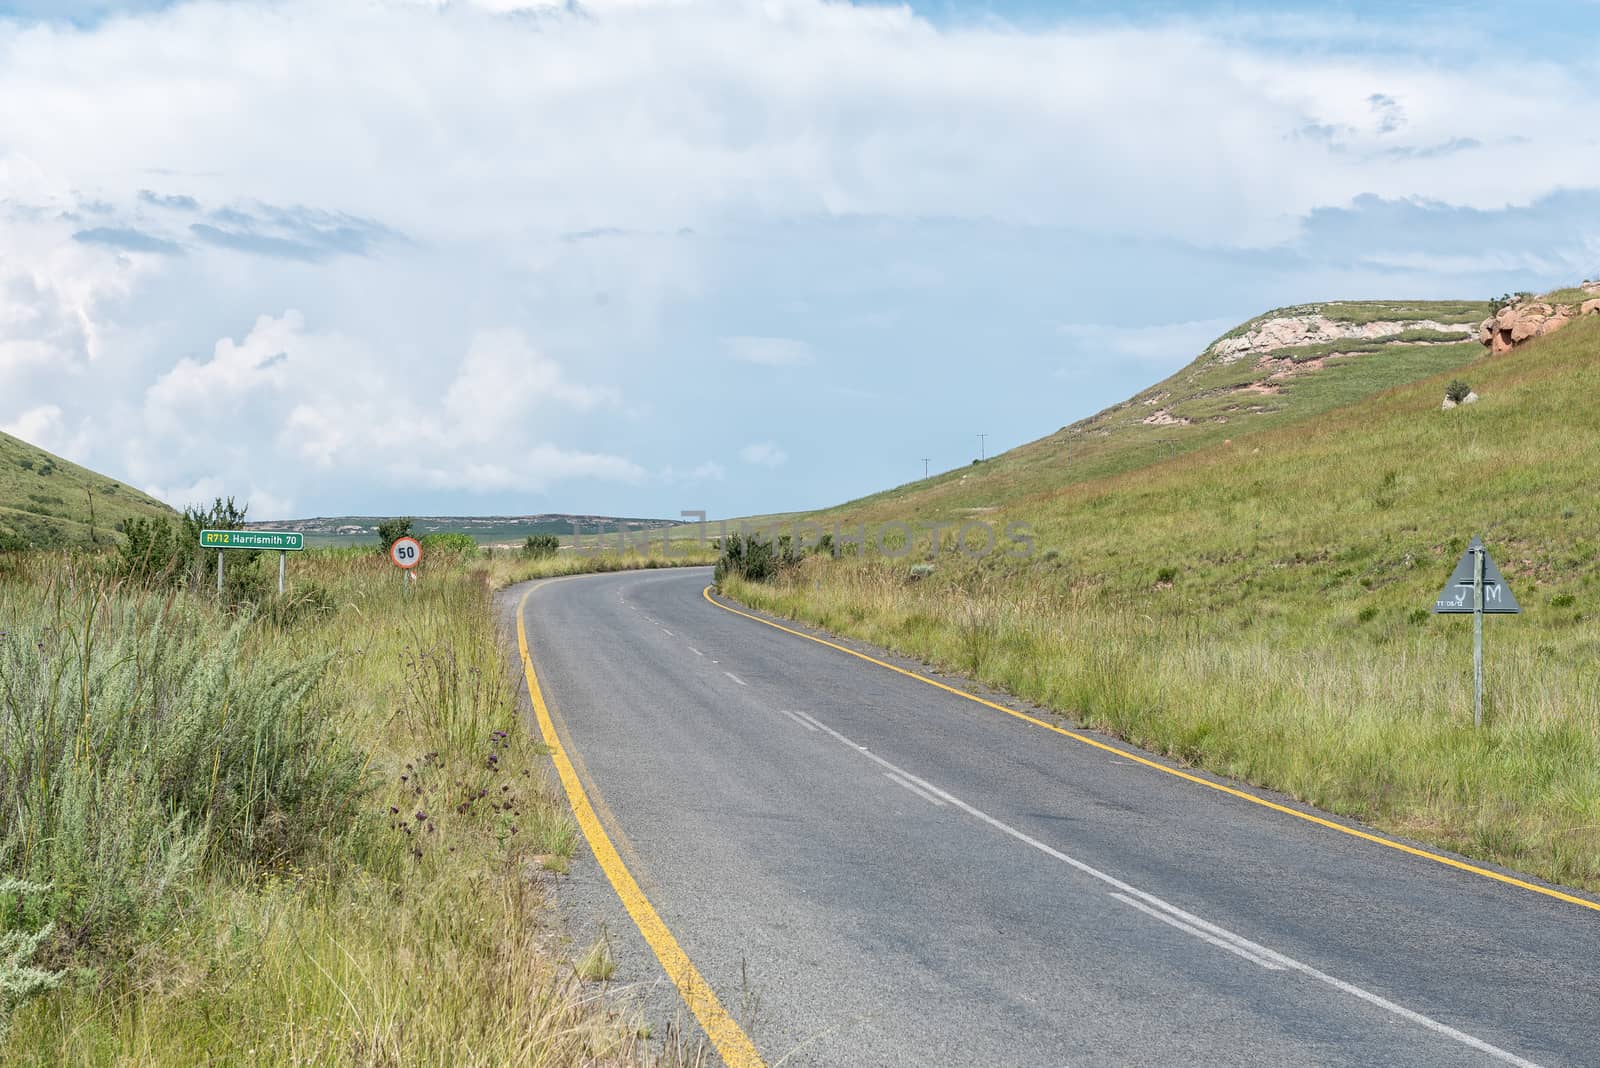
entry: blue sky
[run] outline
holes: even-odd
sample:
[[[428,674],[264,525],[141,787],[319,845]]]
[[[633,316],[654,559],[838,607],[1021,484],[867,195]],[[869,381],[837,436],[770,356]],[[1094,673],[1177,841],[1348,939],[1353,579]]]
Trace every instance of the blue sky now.
[[[335,513],[746,513],[826,504],[948,467],[1027,441],[1108,405],[1182,365],[1233,324],[1271,306],[1338,297],[1481,297],[1600,276],[1600,135],[1594,131],[1600,35],[1570,31],[1600,6],[991,3],[858,7],[807,0],[595,0],[579,8],[504,0],[288,0],[135,4],[0,3],[0,427],[181,504],[220,492],[248,498],[263,518]]]

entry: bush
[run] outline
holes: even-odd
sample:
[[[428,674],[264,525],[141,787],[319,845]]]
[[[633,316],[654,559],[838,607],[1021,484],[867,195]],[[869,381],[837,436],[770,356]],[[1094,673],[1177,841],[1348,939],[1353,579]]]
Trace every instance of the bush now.
[[[163,595],[109,596],[106,590],[80,587],[77,593],[23,611],[0,640],[0,755],[0,872],[51,887],[34,919],[71,933],[73,944],[97,959],[122,960],[139,943],[154,940],[180,916],[195,875],[201,871],[282,866],[314,850],[323,832],[349,823],[363,783],[362,761],[310,700],[329,658],[276,659],[250,655],[243,647],[247,621],[218,632],[215,616]]]
[[[113,568],[119,576],[146,584],[163,584],[172,582],[183,575],[183,567],[174,540],[172,526],[164,519],[134,517],[127,520],[123,527],[124,541],[118,545],[118,554]]]
[[[29,899],[43,894],[51,888],[0,876],[0,1045],[4,1044],[12,1014],[26,1001],[59,985],[64,973],[41,969],[33,965],[35,954],[54,932],[54,925],[48,922],[37,930],[15,929],[21,916],[28,911]]]
[[[1462,403],[1471,392],[1469,384],[1462,380],[1457,379],[1452,381],[1447,385],[1445,395],[1447,399],[1456,404]]]
[[[775,540],[758,536],[732,534],[723,539],[722,552],[714,569],[714,582],[720,584],[726,575],[731,574],[749,581],[766,582],[775,578],[784,570],[796,566],[806,554],[796,548],[790,536],[784,535]]]
[[[386,555],[395,542],[401,538],[411,536],[413,520],[409,517],[385,519],[377,525],[377,534],[381,544],[381,552]]]
[[[115,575],[147,586],[168,587],[186,584],[196,592],[215,588],[217,563],[220,553],[200,546],[201,530],[241,530],[245,525],[248,507],[237,505],[234,498],[217,498],[209,508],[189,506],[175,525],[164,518],[131,518],[123,524],[124,539],[111,566]],[[256,568],[261,552],[227,550],[224,568],[224,602],[231,605],[254,605],[266,596],[272,584]]]
[[[552,556],[558,552],[560,547],[560,541],[558,536],[551,534],[534,534],[528,536],[525,541],[522,550],[524,557],[536,559]]]
[[[439,532],[426,535],[420,539],[425,555],[432,554],[444,554],[464,558],[470,558],[478,554],[478,543],[468,534],[456,532]]]

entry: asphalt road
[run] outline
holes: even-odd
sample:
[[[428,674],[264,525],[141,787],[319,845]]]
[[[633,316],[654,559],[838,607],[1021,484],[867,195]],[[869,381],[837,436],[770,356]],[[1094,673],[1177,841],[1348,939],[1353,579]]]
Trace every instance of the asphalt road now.
[[[701,596],[710,572],[696,569],[582,577],[538,583],[525,604],[527,644],[563,741],[628,868],[689,958],[771,1065],[1487,1065],[1600,1066],[1600,913],[1342,834],[1160,772],[717,607]],[[625,979],[651,991],[649,1013],[685,1018],[675,992],[601,872],[586,858],[560,893],[579,929],[608,931]],[[501,595],[505,622],[512,630],[522,586]]]

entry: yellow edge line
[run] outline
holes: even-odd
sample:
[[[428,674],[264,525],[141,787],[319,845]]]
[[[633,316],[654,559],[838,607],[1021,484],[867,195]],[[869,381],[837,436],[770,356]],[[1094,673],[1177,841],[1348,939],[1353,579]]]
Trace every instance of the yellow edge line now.
[[[679,945],[626,866],[599,819],[568,756],[563,749],[540,687],[527,644],[524,616],[527,600],[533,591],[531,586],[517,604],[517,640],[528,689],[544,742],[548,746],[576,820],[600,866],[665,971],[729,1068],[767,1068],[753,1043],[734,1020]]]
[[[1169,775],[1332,830],[1493,880],[1599,912],[1600,903],[1588,900],[1325,819],[1180,770],[977,696],[840,645],[725,605],[711,597],[711,586],[703,590],[704,599],[718,608],[836,650],[1088,745]]]

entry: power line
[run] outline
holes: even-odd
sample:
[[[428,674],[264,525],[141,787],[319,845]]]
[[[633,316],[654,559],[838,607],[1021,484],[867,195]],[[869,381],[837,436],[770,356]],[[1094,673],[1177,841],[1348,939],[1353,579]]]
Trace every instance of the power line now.
[[[986,440],[987,434],[978,434],[980,441],[980,460],[986,460]]]
[[[922,458],[922,462],[924,463],[924,478],[928,478],[930,458]]]

